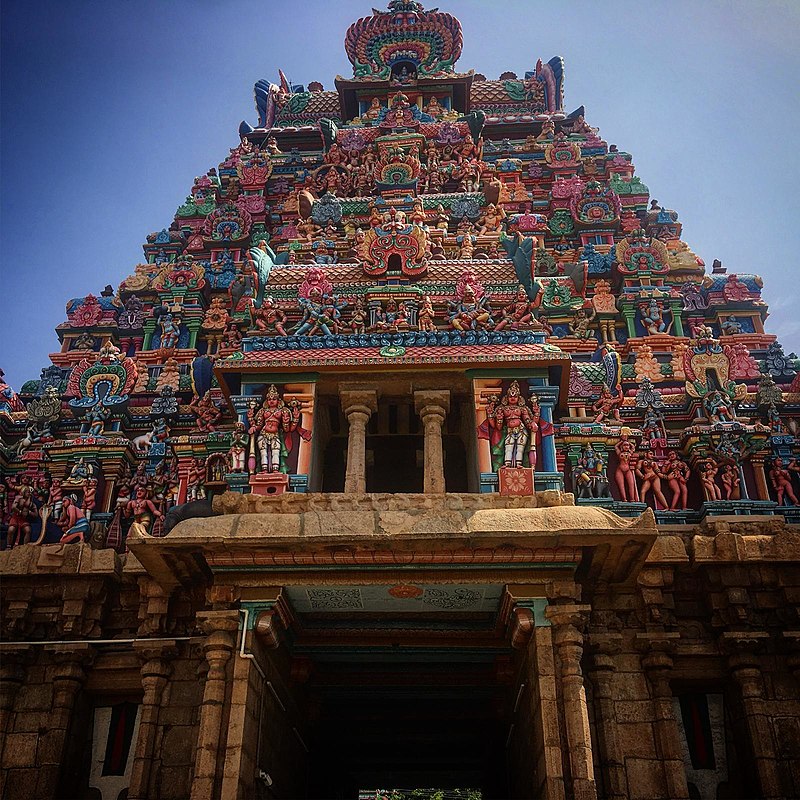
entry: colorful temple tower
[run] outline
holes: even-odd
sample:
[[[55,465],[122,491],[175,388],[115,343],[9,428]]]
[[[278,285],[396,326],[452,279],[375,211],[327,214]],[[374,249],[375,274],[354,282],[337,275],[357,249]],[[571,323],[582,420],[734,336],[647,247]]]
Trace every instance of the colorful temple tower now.
[[[761,277],[706,267],[685,241],[677,212],[660,206],[634,172],[633,159],[564,105],[564,64],[558,57],[496,80],[457,70],[463,35],[457,18],[414,1],[394,0],[348,28],[344,46],[354,74],[335,79],[335,89],[256,82],[257,125],[241,122],[237,147],[195,183],[167,227],[146,237],[143,260],[118,286],[69,301],[51,365],[16,393],[3,382],[0,398],[3,613],[0,776],[6,797],[213,798],[366,797],[379,788],[473,787],[487,797],[596,798],[797,797],[800,558],[797,419],[800,415],[799,361],[766,332]]]

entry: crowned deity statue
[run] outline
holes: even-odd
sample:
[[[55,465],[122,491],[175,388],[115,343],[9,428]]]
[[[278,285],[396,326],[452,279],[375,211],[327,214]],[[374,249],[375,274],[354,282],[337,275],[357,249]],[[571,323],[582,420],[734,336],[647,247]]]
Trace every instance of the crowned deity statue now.
[[[312,434],[300,426],[301,416],[301,406],[299,400],[292,400],[287,404],[280,395],[275,385],[270,385],[260,409],[256,401],[251,402],[247,415],[249,431],[259,455],[259,468],[261,472],[288,472],[287,458],[292,448],[292,433],[297,432],[304,441],[310,440]]]
[[[500,401],[495,394],[489,398],[486,405],[486,421],[479,427],[478,438],[489,439],[493,465],[496,470],[499,466],[512,467],[529,467],[535,469],[537,460],[537,450],[536,437],[539,430],[540,410],[537,398],[533,394],[528,402],[522,395],[518,381],[514,380]]]

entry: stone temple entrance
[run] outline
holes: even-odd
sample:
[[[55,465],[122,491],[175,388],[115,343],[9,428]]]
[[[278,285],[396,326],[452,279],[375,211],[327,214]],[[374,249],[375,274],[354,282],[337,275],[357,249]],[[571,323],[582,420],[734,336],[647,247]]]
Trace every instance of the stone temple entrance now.
[[[202,571],[214,575],[208,594],[213,610],[201,612],[208,669],[198,737],[197,797],[354,798],[365,788],[475,787],[485,797],[596,797],[587,699],[581,671],[583,622],[587,612],[578,578],[589,569],[611,586],[628,587],[656,537],[651,517],[626,520],[597,508],[576,508],[559,492],[541,492],[533,500],[492,494],[394,495],[346,494],[225,495],[217,506],[224,516],[183,522],[165,540],[139,538],[134,553],[149,572],[167,584]]]
[[[304,698],[307,715],[311,798],[355,797],[364,786],[473,786],[481,788],[485,797],[506,796],[504,744],[508,730],[507,718],[511,699],[511,648],[497,637],[504,587],[498,584],[430,584],[406,582],[328,587],[312,585],[287,587],[283,593],[301,633],[293,650],[306,669],[296,693]]]

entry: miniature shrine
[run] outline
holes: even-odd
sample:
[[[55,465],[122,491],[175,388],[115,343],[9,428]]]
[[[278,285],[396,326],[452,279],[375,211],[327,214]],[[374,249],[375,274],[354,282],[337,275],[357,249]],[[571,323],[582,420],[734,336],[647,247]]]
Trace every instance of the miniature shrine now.
[[[715,262],[710,270],[684,239],[682,222],[635,174],[633,158],[564,104],[564,63],[558,56],[494,80],[459,68],[462,28],[455,16],[412,0],[394,0],[348,27],[344,46],[354,74],[322,83],[256,82],[256,118],[239,126],[236,147],[193,183],[171,221],[145,238],[142,261],[101,291],[68,300],[51,365],[16,390],[0,379],[0,574],[3,578],[0,780],[7,797],[354,797],[373,787],[474,786],[486,797],[596,798],[785,797],[800,795],[800,614],[800,360],[768,332],[760,276]],[[37,713],[52,709],[56,719],[36,742]],[[33,690],[51,699],[30,705]]]

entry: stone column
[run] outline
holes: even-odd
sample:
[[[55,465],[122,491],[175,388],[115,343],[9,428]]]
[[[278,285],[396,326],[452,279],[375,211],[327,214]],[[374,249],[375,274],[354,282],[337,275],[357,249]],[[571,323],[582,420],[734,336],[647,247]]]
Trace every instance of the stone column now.
[[[571,775],[572,791],[575,800],[596,800],[597,793],[594,775],[591,739],[585,690],[581,665],[583,650],[583,629],[590,609],[588,605],[566,604],[547,606],[546,615],[551,622],[553,631],[553,639],[560,667],[560,684]]]
[[[761,667],[757,653],[765,639],[769,639],[769,633],[763,632],[732,632],[723,634],[723,645],[729,653],[729,668],[740,690],[761,796],[767,800],[778,800],[789,795],[782,791],[775,744],[770,723],[770,716],[765,706]]]
[[[758,454],[754,454],[750,457],[755,479],[757,492],[759,500],[768,501],[772,499],[769,492],[768,484],[765,472],[765,460],[763,455]]]
[[[201,709],[194,775],[191,791],[191,800],[213,800],[222,731],[223,707],[225,702],[227,683],[227,665],[236,647],[236,632],[239,626],[239,612],[234,610],[200,612],[197,616],[207,636],[203,647],[208,667]]]
[[[35,789],[30,796],[41,797],[51,797],[55,795],[64,758],[68,732],[77,695],[87,677],[84,668],[91,661],[93,653],[90,645],[81,643],[73,645],[66,644],[47,646],[46,649],[54,654],[55,664],[53,670],[53,706],[48,719],[48,729],[38,740],[36,761],[38,769]]]
[[[641,662],[650,686],[654,712],[653,727],[657,754],[663,766],[666,793],[668,797],[678,800],[687,800],[689,796],[685,767],[683,760],[679,725],[674,713],[674,702],[670,682],[670,676],[673,665],[671,653],[677,633],[658,633],[651,636],[644,634],[638,639],[645,649]]]
[[[530,391],[538,397],[541,413],[541,419],[551,426],[553,422],[553,413],[559,397],[559,387],[555,386],[544,385],[544,378],[528,379]],[[556,457],[555,436],[542,436],[541,449],[538,466],[540,471],[549,472],[559,472]],[[563,487],[563,477],[561,482]]]
[[[18,692],[24,681],[26,672],[25,667],[30,661],[33,654],[33,648],[27,645],[6,645],[0,652],[0,769],[3,765],[3,752],[12,717],[15,699]],[[0,796],[4,796],[4,780],[2,771],[0,771]]]
[[[33,648],[27,645],[5,645],[0,654],[0,757],[2,753],[2,747],[9,724],[16,696],[25,678],[25,666],[32,654]]]
[[[158,723],[158,716],[163,696],[171,671],[170,660],[177,654],[176,641],[152,643],[142,639],[134,644],[134,649],[142,660],[141,675],[143,690],[137,741],[136,741],[128,795],[129,800],[145,800],[149,795],[149,784]]]
[[[596,727],[599,750],[600,765],[604,777],[607,800],[627,800],[627,790],[625,768],[618,737],[614,704],[613,681],[616,670],[616,656],[620,651],[622,635],[614,633],[590,635],[589,640],[592,653],[590,672],[594,690],[593,696],[596,713]]]
[[[442,426],[450,407],[450,392],[446,390],[414,391],[415,409],[422,419],[424,430],[424,493],[445,493],[444,461],[442,435]]]
[[[366,491],[366,450],[365,445],[366,427],[371,415],[377,411],[377,388],[367,385],[359,385],[343,384],[339,392],[343,411],[348,420],[349,428],[346,473],[344,491],[348,493],[362,493]]]

